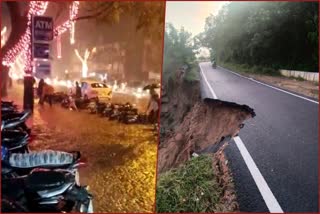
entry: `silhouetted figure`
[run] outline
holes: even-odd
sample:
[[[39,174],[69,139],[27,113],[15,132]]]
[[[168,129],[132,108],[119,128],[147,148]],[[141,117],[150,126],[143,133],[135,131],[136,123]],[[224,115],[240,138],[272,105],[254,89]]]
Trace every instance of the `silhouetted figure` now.
[[[42,104],[43,106],[43,102],[46,101],[48,102],[51,107],[52,105],[52,100],[53,98],[54,90],[53,86],[50,85],[46,83],[44,83],[42,95],[42,100],[43,100]]]
[[[76,82],[76,99],[80,99],[82,96],[81,91],[81,87],[80,87],[78,82]]]
[[[153,123],[157,123],[159,111],[159,95],[152,90],[150,90],[150,97],[151,97],[148,105],[148,109],[147,111],[149,122]]]
[[[43,79],[40,79],[39,84],[38,82],[37,95],[39,99],[39,104],[43,105],[41,104],[43,104],[43,100],[42,98],[44,83],[45,83]]]

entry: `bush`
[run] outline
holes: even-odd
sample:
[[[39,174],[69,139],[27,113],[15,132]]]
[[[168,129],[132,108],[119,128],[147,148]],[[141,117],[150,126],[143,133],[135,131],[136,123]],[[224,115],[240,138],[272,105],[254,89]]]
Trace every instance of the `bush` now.
[[[281,75],[279,71],[272,68],[268,68],[264,67],[262,70],[262,73],[266,75],[275,76],[280,76]]]
[[[239,66],[243,69],[249,69],[251,67],[247,64],[242,64]]]
[[[306,80],[302,77],[300,76],[296,77],[292,76],[288,78],[299,81],[304,81]]]
[[[251,68],[251,72],[254,73],[260,74],[264,72],[262,70],[264,69],[260,66],[255,65]]]

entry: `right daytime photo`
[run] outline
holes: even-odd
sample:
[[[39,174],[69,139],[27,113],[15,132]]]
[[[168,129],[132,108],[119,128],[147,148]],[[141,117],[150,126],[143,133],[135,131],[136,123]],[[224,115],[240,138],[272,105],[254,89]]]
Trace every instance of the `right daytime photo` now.
[[[274,213],[297,212],[319,212],[319,147],[318,143],[319,75],[319,19],[319,2],[257,2],[203,1],[186,2],[166,2],[166,8],[160,118],[160,140],[158,150],[158,159],[156,197],[156,213],[248,212],[267,212]]]

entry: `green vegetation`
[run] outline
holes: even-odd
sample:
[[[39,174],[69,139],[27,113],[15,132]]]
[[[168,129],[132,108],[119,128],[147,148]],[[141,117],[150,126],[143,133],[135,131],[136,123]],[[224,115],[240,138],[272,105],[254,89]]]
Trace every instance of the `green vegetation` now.
[[[184,66],[186,66],[186,71],[187,73],[193,70],[197,67],[196,60],[196,47],[193,41],[192,34],[186,31],[182,28],[179,30],[175,28],[171,23],[167,23],[165,28],[164,47],[164,58],[163,73],[163,77],[166,81],[175,71]]]
[[[198,66],[197,69],[194,65],[191,70],[187,71],[184,77],[185,80],[189,82],[198,81],[200,79],[199,74],[199,70]]]
[[[229,63],[241,65],[249,68],[243,68],[269,74],[273,73],[270,69],[276,70],[282,68],[282,69],[301,70],[314,72],[318,72],[318,2],[233,2],[224,6],[219,12],[217,16],[211,15],[206,19],[205,30],[200,36],[203,45],[211,49],[211,57],[217,60],[218,65],[222,63]],[[265,72],[264,69],[254,68],[254,66],[266,67]]]
[[[222,62],[218,64],[223,67],[231,70],[240,72],[244,73],[253,74],[262,74],[270,76],[282,76],[280,72],[279,71],[272,68],[270,68],[259,66],[251,66],[247,64],[226,63],[224,63]]]
[[[212,165],[212,159],[208,156],[200,156],[196,158],[193,158],[185,164],[176,169],[174,169],[163,174],[158,178],[156,200],[157,208],[157,212],[213,212],[217,211],[215,207],[219,203],[220,195],[222,191],[217,183],[217,179],[213,172]]]
[[[294,77],[293,76],[288,78],[299,81],[304,81],[306,80],[301,77],[302,76]]]

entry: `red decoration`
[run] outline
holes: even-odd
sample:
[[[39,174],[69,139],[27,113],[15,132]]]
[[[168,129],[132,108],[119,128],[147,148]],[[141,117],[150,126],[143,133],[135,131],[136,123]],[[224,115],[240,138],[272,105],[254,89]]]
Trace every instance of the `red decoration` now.
[[[27,15],[28,19],[27,28],[25,33],[21,37],[19,41],[13,48],[9,50],[3,58],[2,64],[11,67],[16,60],[17,56],[20,54],[24,57],[25,71],[30,71],[31,69],[31,32],[30,30],[31,26],[31,19],[32,15],[43,15],[46,11],[49,1],[31,1],[29,4],[29,10]],[[69,20],[60,26],[58,26],[54,31],[55,37],[64,33],[67,29],[71,27],[71,23],[76,17],[78,13],[79,1],[74,1],[70,9],[70,15]]]

